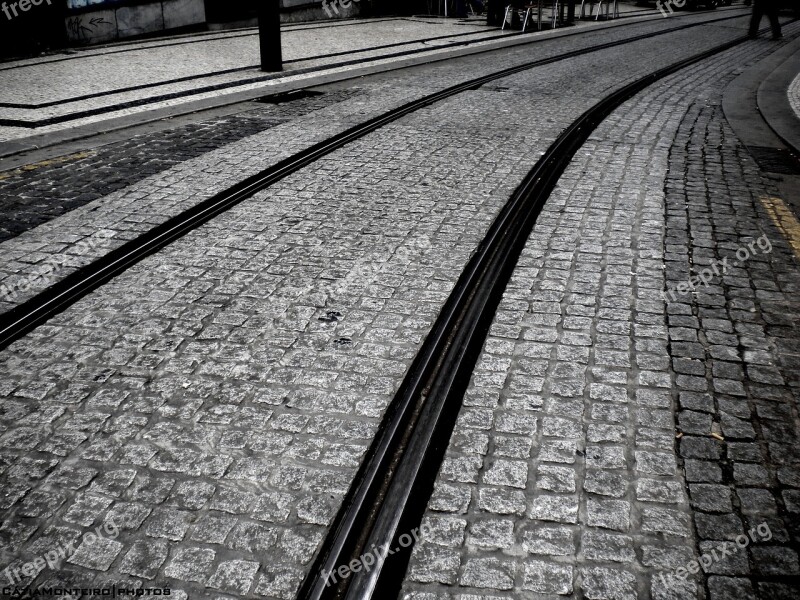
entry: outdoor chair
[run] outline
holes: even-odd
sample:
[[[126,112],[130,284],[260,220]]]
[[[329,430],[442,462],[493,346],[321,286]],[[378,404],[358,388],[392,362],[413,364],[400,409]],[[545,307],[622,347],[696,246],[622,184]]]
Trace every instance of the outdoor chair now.
[[[597,11],[595,16],[595,20],[599,20],[600,16],[604,8],[604,18],[606,19],[619,17],[619,13],[618,0],[587,0],[582,0],[580,11],[580,19],[585,19],[585,5],[589,4],[589,19],[592,16],[595,4],[597,7]]]
[[[537,4],[531,3],[526,5],[521,8],[518,8],[511,4],[506,7],[505,15],[503,21],[502,29],[505,29],[510,17],[516,9],[522,18],[522,32],[526,31],[528,23],[532,21],[534,11],[536,11],[537,18],[536,19],[538,29],[541,30],[542,26],[542,15],[544,6],[548,0],[538,0]],[[553,0],[552,6],[551,27],[556,28],[558,23],[559,5],[559,0]]]

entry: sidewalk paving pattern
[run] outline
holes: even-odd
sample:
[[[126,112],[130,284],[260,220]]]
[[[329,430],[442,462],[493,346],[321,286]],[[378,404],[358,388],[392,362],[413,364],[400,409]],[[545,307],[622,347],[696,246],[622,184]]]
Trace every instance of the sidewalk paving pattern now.
[[[445,58],[442,49],[468,45],[482,47],[518,32],[486,26],[484,19],[452,20],[413,18],[393,18],[285,27],[283,31],[284,69],[282,73],[264,73],[259,70],[258,39],[254,29],[183,37],[172,41],[130,43],[104,51],[82,51],[73,56],[0,64],[0,74],[5,84],[0,90],[0,120],[7,120],[0,128],[0,142],[23,138],[33,133],[59,131],[72,126],[96,123],[109,118],[136,115],[148,110],[176,107],[189,101],[211,100],[225,94],[261,90],[268,95],[271,86],[288,83],[295,85],[315,74],[343,75],[355,64],[374,66],[380,64],[387,68],[410,55]],[[652,19],[654,11],[625,5],[621,11],[635,17],[647,16]],[[589,20],[578,23],[579,28],[603,29],[608,25]],[[525,36],[561,34],[557,32],[529,33]],[[38,125],[34,131],[19,122]],[[136,69],[127,68],[131,61],[138,65]],[[48,123],[52,119],[68,121]]]
[[[0,93],[0,102],[22,104],[66,103],[79,96],[115,93],[130,87],[157,84],[168,86],[175,79],[210,75],[223,71],[248,67],[258,69],[258,33],[251,29],[242,32],[201,36],[143,47],[132,46],[103,53],[82,53],[52,61],[0,66],[7,84]],[[384,53],[374,51],[395,44],[412,46],[430,38],[440,38],[438,44],[468,34],[510,35],[480,23],[430,23],[420,19],[387,19],[367,22],[356,21],[331,27],[317,26],[292,28],[284,31],[284,60],[288,71],[297,69],[296,62],[317,65],[340,62],[342,55],[352,57],[366,51],[368,56],[379,56]],[[133,63],[137,64],[137,69],[123,69],[119,67]],[[82,103],[81,110],[93,104]]]
[[[124,104],[148,99],[166,106],[178,101],[165,99],[171,95],[187,95],[212,86],[236,87],[245,85],[255,78],[265,80],[288,77],[314,69],[331,68],[356,60],[377,59],[403,52],[435,48],[450,43],[464,44],[473,41],[504,37],[514,33],[486,27],[483,23],[430,23],[420,19],[387,19],[364,23],[358,21],[334,26],[299,27],[284,31],[285,72],[278,75],[259,71],[258,34],[252,30],[222,35],[202,36],[157,45],[137,46],[101,53],[82,53],[62,59],[0,66],[4,84],[0,91],[0,119],[34,121],[122,105],[114,114],[123,115],[142,110]],[[19,128],[0,127],[1,136],[8,139],[27,133]],[[126,68],[130,64],[137,64],[137,69]]]

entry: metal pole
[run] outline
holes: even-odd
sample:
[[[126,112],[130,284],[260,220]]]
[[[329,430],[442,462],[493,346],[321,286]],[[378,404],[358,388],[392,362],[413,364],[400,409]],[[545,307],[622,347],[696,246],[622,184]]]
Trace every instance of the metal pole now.
[[[257,1],[261,65],[261,71],[271,72],[282,71],[282,55],[280,21],[280,0],[261,0]]]

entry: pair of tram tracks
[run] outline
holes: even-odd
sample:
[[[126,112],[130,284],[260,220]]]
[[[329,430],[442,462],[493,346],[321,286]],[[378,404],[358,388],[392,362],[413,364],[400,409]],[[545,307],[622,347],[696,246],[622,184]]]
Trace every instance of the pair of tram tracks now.
[[[301,588],[298,600],[360,600],[398,597],[413,548],[399,542],[405,532],[418,530],[453,431],[463,399],[502,295],[544,204],[569,163],[598,125],[623,103],[661,79],[749,40],[744,36],[660,69],[619,89],[590,108],[559,136],[521,183],[501,211],[462,274],[389,407],[380,428],[308,577]],[[354,561],[360,562],[363,554],[370,554],[376,561],[368,570],[348,571],[348,577],[330,586],[330,574]],[[393,548],[392,552],[373,553],[372,548]]]
[[[421,109],[467,91],[477,89],[490,82],[534,68],[555,63],[598,51],[690,28],[742,18],[743,14],[714,20],[687,24],[652,33],[641,34],[613,42],[600,44],[504,69],[445,89],[408,103],[364,122],[293,155],[178,214],[89,264],[82,267],[23,303],[0,316],[0,351],[10,344],[148,256],[155,253],[246,199],[344,146]]]
[[[613,92],[583,114],[559,136],[524,179],[499,214],[465,268],[385,414],[378,431],[300,591],[299,600],[357,600],[397,596],[412,549],[407,544],[401,552],[380,553],[370,571],[355,572],[331,586],[327,575],[365,554],[368,548],[398,548],[401,535],[418,527],[458,414],[462,400],[502,294],[544,203],[571,160],[599,124],[620,105],[660,79],[747,41],[743,36],[654,72]],[[594,52],[673,32],[743,17],[739,15],[667,29],[601,44],[512,67],[456,85],[394,109],[313,146],[249,178],[174,217],[70,275],[0,318],[0,350],[123,272],[256,193],[351,142],[420,109],[510,75]]]

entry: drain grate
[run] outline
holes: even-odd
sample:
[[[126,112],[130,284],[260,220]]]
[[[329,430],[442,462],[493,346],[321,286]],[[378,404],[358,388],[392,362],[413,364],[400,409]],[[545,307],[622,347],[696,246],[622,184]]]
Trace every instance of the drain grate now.
[[[281,104],[296,101],[298,100],[320,96],[324,94],[324,92],[312,90],[297,90],[295,91],[285,92],[262,97],[256,100],[256,102],[271,104]]]
[[[749,151],[759,166],[762,171],[781,174],[800,175],[800,160],[790,152],[785,149],[755,146],[748,146]]]

